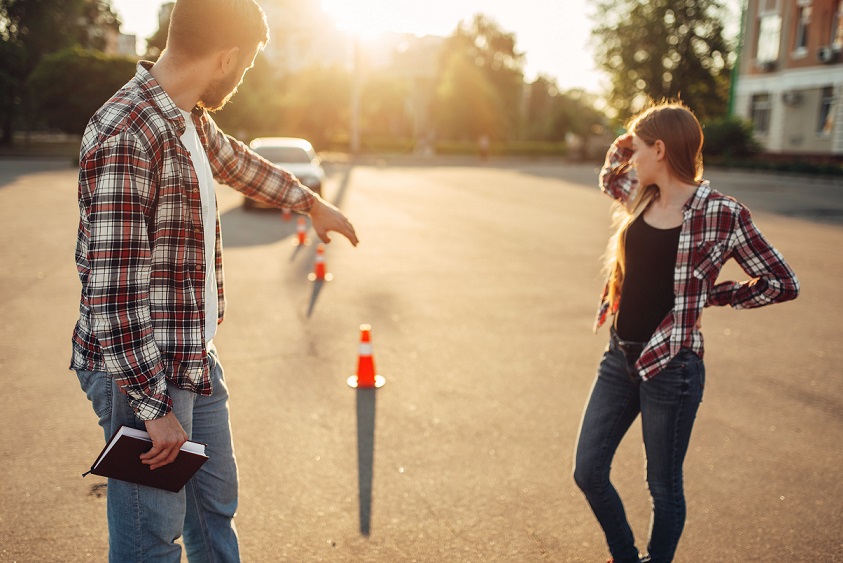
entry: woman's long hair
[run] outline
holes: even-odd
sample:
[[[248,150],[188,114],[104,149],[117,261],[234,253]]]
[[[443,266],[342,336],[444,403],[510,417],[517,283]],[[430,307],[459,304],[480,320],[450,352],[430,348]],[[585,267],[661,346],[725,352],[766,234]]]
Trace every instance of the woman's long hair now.
[[[626,127],[628,133],[634,134],[650,147],[659,139],[664,143],[666,161],[671,173],[681,181],[690,184],[698,184],[702,178],[703,170],[702,154],[703,134],[699,123],[690,109],[679,101],[663,101],[652,106],[630,119]],[[605,256],[605,268],[608,273],[608,301],[614,310],[620,297],[625,271],[625,238],[629,227],[659,194],[658,185],[640,186],[625,205],[619,203],[615,206],[614,217],[615,232],[609,242]]]

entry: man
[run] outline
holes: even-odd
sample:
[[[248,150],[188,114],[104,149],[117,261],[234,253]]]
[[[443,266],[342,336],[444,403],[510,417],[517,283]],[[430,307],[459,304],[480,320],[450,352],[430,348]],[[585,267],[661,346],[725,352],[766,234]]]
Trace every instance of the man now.
[[[75,369],[108,439],[121,424],[147,430],[154,445],[141,459],[154,470],[173,461],[187,438],[206,443],[209,460],[179,494],[114,480],[108,482],[109,560],[116,562],[149,561],[179,561],[181,548],[174,541],[182,535],[190,561],[238,561],[239,553],[233,518],[237,504],[237,473],[228,418],[227,389],[212,338],[224,312],[221,240],[214,190],[214,179],[265,202],[309,214],[318,237],[329,243],[328,231],[338,232],[357,245],[354,229],[341,212],[301,185],[292,175],[271,165],[219,130],[208,113],[224,107],[269,37],[264,14],[254,0],[178,0],[172,13],[167,47],[155,64],[139,62],[135,76],[92,117],[84,134],[80,154],[79,197],[80,217],[76,261],[82,286],[80,316],[74,331],[71,369]]]

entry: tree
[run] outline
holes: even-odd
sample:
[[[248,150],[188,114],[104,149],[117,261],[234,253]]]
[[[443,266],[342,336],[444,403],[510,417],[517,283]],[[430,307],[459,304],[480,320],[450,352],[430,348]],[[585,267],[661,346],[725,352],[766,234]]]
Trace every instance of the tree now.
[[[593,96],[580,89],[574,89],[561,93],[554,79],[544,76],[540,76],[529,86],[526,100],[525,137],[529,140],[558,142],[565,141],[571,134],[581,138],[588,137],[605,128],[606,117],[595,108],[597,101]]]
[[[74,45],[103,49],[109,31],[117,31],[120,23],[108,0],[0,0],[0,80],[5,90],[0,96],[0,144],[8,144],[12,142],[16,118],[20,119],[24,102],[23,94],[28,78],[44,56]]]
[[[282,104],[285,84],[278,78],[276,69],[271,65],[266,56],[261,53],[256,57],[254,67],[246,73],[243,84],[239,87],[236,95],[218,112],[214,114],[214,119],[222,129],[228,133],[245,141],[256,136],[277,136],[282,116]]]
[[[730,65],[730,47],[723,35],[724,8],[720,0],[593,0],[600,21],[593,31],[597,65],[611,76],[612,89],[608,94],[609,104],[621,121],[643,108],[649,99],[680,98],[703,120],[723,116],[727,108]]]
[[[347,70],[335,66],[316,66],[298,72],[288,77],[289,86],[283,100],[283,118],[279,128],[285,134],[304,137],[311,141],[317,150],[322,150],[332,138],[349,131],[349,112],[351,89],[351,78]]]
[[[35,108],[48,126],[69,134],[82,134],[91,116],[121,87],[133,77],[137,60],[131,58],[110,56],[98,51],[72,47],[44,57],[31,75],[28,84],[28,94]]]
[[[364,131],[368,135],[379,137],[407,138],[413,135],[412,123],[407,109],[411,92],[410,83],[405,79],[400,79],[391,71],[382,72],[371,76],[366,80],[361,98],[361,111]]]
[[[485,73],[467,58],[458,54],[452,56],[447,62],[435,95],[435,109],[434,114],[439,134],[449,139],[476,139],[483,135],[499,138],[506,137],[506,126],[503,112],[504,105],[498,92]]]
[[[164,16],[163,20],[159,20],[159,27],[154,34],[146,39],[147,46],[144,58],[152,61],[156,60],[166,46],[171,13],[174,6],[174,2],[170,2],[162,5],[160,10],[164,11]]]
[[[514,34],[503,31],[493,20],[478,13],[471,22],[461,22],[453,34],[447,39],[442,51],[440,70],[434,103],[434,115],[439,133],[454,139],[484,135],[500,138],[517,136],[520,116],[520,104],[523,86],[523,54],[516,51],[516,40]]]

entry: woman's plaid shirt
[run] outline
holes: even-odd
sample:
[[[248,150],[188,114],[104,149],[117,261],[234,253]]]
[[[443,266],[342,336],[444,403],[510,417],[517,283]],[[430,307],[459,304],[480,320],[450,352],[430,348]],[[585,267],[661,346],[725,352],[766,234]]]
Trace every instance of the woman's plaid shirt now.
[[[179,142],[186,125],[179,109],[149,73],[151,63],[139,62],[135,77],[96,112],[87,126],[81,145],[78,190],[80,217],[75,258],[82,287],[79,319],[74,330],[71,369],[108,372],[124,392],[140,420],[159,418],[172,410],[166,383],[204,395],[211,393],[204,337],[204,303],[205,265],[200,189],[188,150]],[[216,180],[267,203],[305,213],[311,209],[315,197],[295,177],[263,160],[237,141],[223,134],[206,112],[196,108],[192,116]],[[219,317],[210,322],[221,322],[224,314],[222,251],[218,213],[216,223],[216,279],[218,287]]]
[[[704,351],[702,334],[695,325],[705,306],[731,306],[737,309],[754,308],[795,299],[800,291],[797,277],[778,251],[769,244],[754,224],[749,210],[734,199],[712,189],[707,181],[703,181],[693,197],[685,205],[676,260],[674,284],[675,301],[674,308],[660,324],[646,345],[635,367],[644,381],[656,376],[683,347],[689,348],[702,357]],[[607,154],[600,176],[600,184],[603,191],[623,204],[629,201],[639,186],[634,170],[627,166],[633,152],[613,144]],[[752,279],[746,281],[716,281],[723,264],[732,257]],[[620,302],[608,303],[608,283],[603,292],[594,330],[605,324],[609,312],[616,313]]]

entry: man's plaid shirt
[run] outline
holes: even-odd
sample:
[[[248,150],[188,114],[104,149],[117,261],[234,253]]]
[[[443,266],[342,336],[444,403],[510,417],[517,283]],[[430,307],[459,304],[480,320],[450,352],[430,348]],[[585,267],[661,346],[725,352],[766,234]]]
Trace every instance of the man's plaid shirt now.
[[[750,211],[734,199],[712,189],[707,181],[703,181],[693,197],[685,204],[676,262],[674,283],[675,303],[673,309],[660,324],[646,345],[635,367],[644,381],[656,376],[683,347],[691,349],[702,357],[704,351],[702,334],[695,326],[705,306],[731,306],[737,309],[754,308],[795,299],[800,291],[797,277],[778,251],[770,245],[752,222]],[[608,152],[600,176],[601,190],[626,205],[639,186],[634,170],[627,166],[633,151],[613,145]],[[723,265],[730,257],[734,259],[752,279],[743,282],[733,281],[715,282]],[[594,331],[605,323],[609,313],[617,313],[619,301],[608,303],[608,283],[603,292]]]
[[[140,62],[135,77],[98,110],[89,123],[82,139],[78,188],[80,218],[75,258],[82,287],[79,319],[74,330],[71,369],[108,372],[126,394],[139,419],[146,420],[162,417],[172,409],[166,383],[207,396],[211,391],[204,338],[204,305],[205,263],[200,189],[188,150],[179,142],[186,123],[178,108],[148,71],[152,63]],[[314,205],[314,196],[295,177],[263,160],[237,141],[223,134],[206,112],[196,108],[192,116],[216,180],[267,203],[305,213]],[[219,218],[217,213],[215,266],[220,316],[206,322],[221,322],[224,314],[222,255]]]

